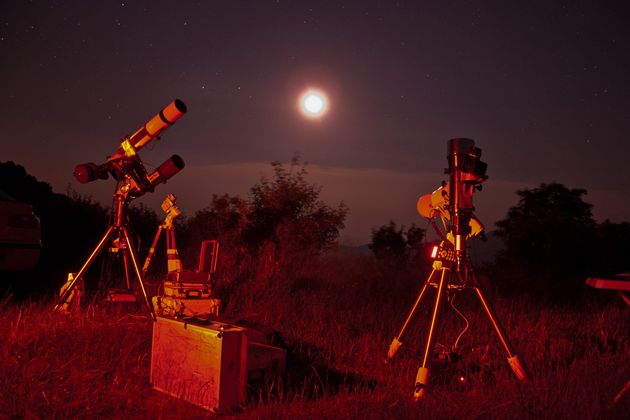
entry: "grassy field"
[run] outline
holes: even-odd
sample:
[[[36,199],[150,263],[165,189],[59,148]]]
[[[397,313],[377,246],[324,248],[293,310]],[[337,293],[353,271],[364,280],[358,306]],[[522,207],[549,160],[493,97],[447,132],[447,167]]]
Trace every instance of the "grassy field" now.
[[[629,338],[630,312],[620,299],[607,299],[602,293],[590,290],[583,302],[572,306],[553,307],[526,296],[511,298],[490,296],[512,343],[530,371],[530,380],[521,384],[513,377],[495,334],[471,293],[461,292],[453,302],[470,324],[457,349],[463,360],[448,364],[438,359],[434,364],[430,394],[417,404],[411,401],[411,392],[426,332],[429,300],[423,307],[396,359],[390,364],[383,363],[387,348],[403,321],[421,286],[423,275],[384,265],[366,256],[329,255],[287,277],[271,278],[264,284],[243,284],[230,295],[221,319],[230,322],[243,319],[263,325],[280,333],[290,352],[287,377],[269,389],[251,390],[246,409],[236,417],[251,418],[566,418],[625,418],[630,409],[630,391],[614,405],[613,398],[630,378],[630,342]],[[150,389],[149,378],[152,323],[143,310],[129,312],[92,308],[73,314],[52,313],[50,302],[14,302],[7,298],[0,304],[0,418],[67,418],[71,417],[198,418],[214,414]],[[466,322],[449,306],[445,307],[435,350],[451,349]]]

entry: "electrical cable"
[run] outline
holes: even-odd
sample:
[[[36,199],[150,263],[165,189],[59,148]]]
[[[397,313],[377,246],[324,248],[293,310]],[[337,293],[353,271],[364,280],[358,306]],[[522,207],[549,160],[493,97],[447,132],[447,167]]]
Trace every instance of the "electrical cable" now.
[[[463,335],[468,329],[470,324],[466,317],[462,314],[462,313],[454,304],[455,297],[456,297],[459,292],[458,290],[452,297],[449,302],[450,305],[457,314],[464,320],[465,324],[465,326],[458,336],[453,345],[452,350],[454,353],[457,348],[459,341]]]

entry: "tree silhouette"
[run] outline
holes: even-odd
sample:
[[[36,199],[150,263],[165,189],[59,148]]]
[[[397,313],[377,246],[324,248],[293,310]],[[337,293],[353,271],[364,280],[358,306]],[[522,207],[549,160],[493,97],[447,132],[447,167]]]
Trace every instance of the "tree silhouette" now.
[[[342,229],[348,209],[342,202],[334,209],[319,199],[321,187],[306,182],[306,167],[296,155],[288,169],[278,162],[272,162],[274,175],[272,179],[263,178],[250,189],[250,210],[247,216],[248,222],[244,237],[249,245],[258,248],[266,241],[271,241],[281,248],[284,253],[304,256],[311,253],[317,253],[331,246],[337,238]]]
[[[67,273],[76,270],[104,232],[107,224],[107,209],[90,198],[72,194],[68,195],[53,193],[52,187],[28,174],[23,167],[12,162],[0,163],[0,188],[19,201],[33,205],[35,214],[40,218],[41,224],[42,252],[36,271],[23,276],[16,286],[18,294],[33,295],[53,294],[65,280]]]
[[[39,181],[33,176],[27,173],[24,167],[11,161],[0,163],[0,190],[2,190],[18,201],[33,205],[35,213],[40,217],[43,208],[53,195],[52,187],[48,183]]]
[[[343,227],[347,209],[342,202],[334,209],[319,199],[321,188],[308,182],[306,167],[296,156],[288,168],[277,162],[272,163],[273,177],[269,178],[264,177],[251,188],[248,200],[227,195],[212,197],[211,205],[197,212],[193,217],[182,222],[187,256],[191,258],[202,239],[219,239],[220,248],[217,280],[221,283],[240,283],[251,280],[264,289],[268,280],[280,273],[292,273],[308,260],[333,245]],[[229,290],[234,285],[219,284]]]
[[[214,239],[219,241],[219,261],[215,278],[221,283],[238,281],[251,275],[248,262],[250,255],[245,251],[242,235],[247,223],[248,202],[238,196],[216,195],[212,197],[210,205],[196,212],[193,216],[180,221],[176,221],[176,226],[181,226],[181,230],[177,229],[178,235],[178,245],[185,268],[197,265],[201,241]]]
[[[630,242],[630,223],[626,222],[618,223],[614,223],[607,220],[597,226],[596,233],[596,244],[594,255],[595,260],[593,273],[604,276],[630,272],[630,259],[628,256],[628,245]]]
[[[408,261],[410,257],[417,256],[421,251],[425,233],[424,229],[422,229],[413,224],[407,229],[403,226],[398,227],[394,221],[390,221],[388,224],[372,230],[371,242],[368,246],[377,259],[390,261],[395,264]]]
[[[588,192],[583,189],[570,189],[559,183],[542,184],[537,188],[516,191],[520,198],[517,205],[509,209],[506,218],[496,223],[498,235],[504,240],[505,248],[500,260],[500,265],[506,273],[510,286],[534,292],[541,292],[556,297],[564,296],[574,297],[583,285],[585,276],[593,269],[593,254],[596,224],[592,217],[591,211],[592,205],[583,201],[583,197]]]

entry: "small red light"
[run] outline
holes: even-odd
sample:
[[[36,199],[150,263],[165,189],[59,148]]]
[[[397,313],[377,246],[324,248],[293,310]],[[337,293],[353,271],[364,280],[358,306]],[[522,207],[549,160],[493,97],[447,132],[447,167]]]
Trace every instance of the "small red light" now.
[[[431,253],[431,258],[435,259],[437,256],[438,251],[439,247],[438,246],[434,246]]]

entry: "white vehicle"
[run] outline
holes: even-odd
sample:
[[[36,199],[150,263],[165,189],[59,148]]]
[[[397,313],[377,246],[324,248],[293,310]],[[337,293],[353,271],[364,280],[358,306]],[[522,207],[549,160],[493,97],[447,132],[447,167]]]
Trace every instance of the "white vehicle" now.
[[[0,272],[17,271],[24,271],[34,269],[39,259],[42,247],[40,221],[34,213],[31,205],[17,201],[4,192],[0,190]]]

